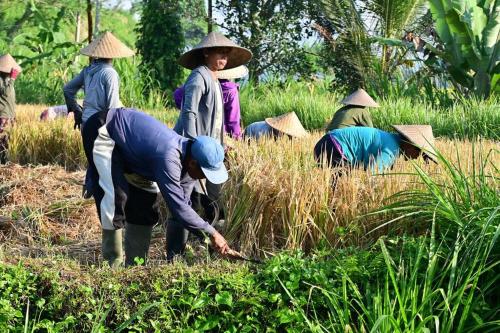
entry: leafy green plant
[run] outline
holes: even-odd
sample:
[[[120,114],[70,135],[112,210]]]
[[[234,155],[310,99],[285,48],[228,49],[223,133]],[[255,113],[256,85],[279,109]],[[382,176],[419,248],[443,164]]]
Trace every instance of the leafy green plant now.
[[[435,22],[436,30],[443,45],[443,49],[429,47],[447,63],[447,70],[454,82],[474,93],[477,97],[486,98],[494,91],[500,91],[500,86],[498,82],[500,78],[500,45],[499,41],[500,31],[500,2],[496,0],[461,0],[457,1],[447,0],[430,0],[429,4]]]

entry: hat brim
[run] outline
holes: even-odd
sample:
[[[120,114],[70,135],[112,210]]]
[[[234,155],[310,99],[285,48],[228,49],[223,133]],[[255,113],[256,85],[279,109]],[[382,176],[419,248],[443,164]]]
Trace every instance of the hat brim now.
[[[200,166],[200,167],[204,174],[207,180],[214,184],[221,184],[227,181],[229,177],[228,174],[227,170],[224,164],[225,163],[221,163],[221,167],[215,170],[211,170]]]
[[[430,142],[426,141],[423,144],[415,141],[412,137],[407,134],[409,133],[405,133],[404,129],[401,128],[397,125],[392,125],[392,126],[403,138],[414,146],[418,148],[421,152],[435,163],[438,163],[437,156],[437,154],[434,148],[431,144]]]
[[[195,48],[185,53],[179,58],[178,63],[185,68],[192,70],[199,66],[204,64],[203,53],[202,49],[217,48],[223,47],[226,48],[232,48],[228,55],[228,60],[224,70],[232,69],[245,64],[251,60],[252,56],[252,52],[246,48],[234,46],[228,46],[220,45],[222,46],[205,47],[199,48]]]
[[[216,75],[218,79],[226,79],[224,80],[238,79],[247,76],[249,71],[247,67],[243,65],[231,69],[227,69],[215,72],[215,76]]]
[[[265,123],[275,130],[295,138],[304,138],[309,136],[309,133],[304,129],[295,129],[291,130],[287,128],[284,128],[275,123],[275,119],[271,117],[272,118],[265,118]]]

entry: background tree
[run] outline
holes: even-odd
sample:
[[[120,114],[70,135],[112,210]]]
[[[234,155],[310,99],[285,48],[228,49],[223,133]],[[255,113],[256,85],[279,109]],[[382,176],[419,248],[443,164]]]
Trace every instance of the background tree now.
[[[142,56],[141,66],[143,70],[149,72],[152,78],[158,82],[161,88],[166,91],[171,91],[181,83],[182,75],[182,68],[177,64],[177,60],[183,51],[185,42],[181,24],[181,19],[180,15],[182,12],[180,2],[176,0],[144,0],[141,19],[137,29],[138,37],[136,46],[138,51]]]
[[[264,73],[279,76],[285,74],[299,74],[306,75],[311,72],[310,64],[307,60],[305,51],[302,45],[305,39],[313,34],[307,12],[309,2],[297,0],[270,0],[266,1],[256,0],[239,1],[229,0],[216,1],[215,5],[226,19],[217,22],[234,41],[249,49],[253,52],[253,59],[249,64],[250,79],[257,83]]]
[[[312,10],[311,16],[315,19],[314,27],[323,38],[325,43],[324,56],[330,63],[339,85],[346,86],[350,90],[360,86],[375,85],[383,77],[389,80],[395,75],[399,74],[399,70],[402,65],[411,66],[408,55],[417,49],[411,42],[402,43],[401,41],[405,35],[419,29],[423,21],[422,19],[427,11],[424,0],[402,0],[398,1],[386,0],[370,0],[361,2],[353,0],[317,0],[318,6]],[[381,93],[384,87],[374,87],[377,92]]]

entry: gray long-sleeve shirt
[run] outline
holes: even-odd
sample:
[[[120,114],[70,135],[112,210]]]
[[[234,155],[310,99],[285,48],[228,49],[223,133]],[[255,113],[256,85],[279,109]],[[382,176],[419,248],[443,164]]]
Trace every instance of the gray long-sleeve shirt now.
[[[214,228],[200,217],[190,206],[190,196],[196,181],[190,177],[182,165],[187,153],[187,147],[190,140],[179,135],[151,116],[133,109],[122,109],[111,109],[107,116],[106,127],[111,138],[118,149],[127,169],[132,172],[157,183],[170,211],[175,219],[183,224],[186,228],[204,231],[211,235],[215,232]]]
[[[67,106],[69,111],[73,111],[78,110],[76,99],[76,95],[79,89],[83,88],[85,95],[83,103],[83,111],[82,120],[84,124],[88,118],[97,112],[106,111],[112,108],[118,108],[122,106],[119,97],[119,78],[118,74],[111,64],[106,63],[102,61],[96,60],[90,65],[86,67],[74,78],[64,86],[63,91]]]
[[[214,80],[211,75],[209,69],[205,66],[199,66],[192,71],[187,80],[184,86],[184,94],[180,114],[174,129],[177,133],[186,137],[193,139],[200,135],[209,136],[219,140],[222,144],[223,128],[223,111],[222,104],[217,108],[217,94],[222,97],[222,89],[218,80]]]

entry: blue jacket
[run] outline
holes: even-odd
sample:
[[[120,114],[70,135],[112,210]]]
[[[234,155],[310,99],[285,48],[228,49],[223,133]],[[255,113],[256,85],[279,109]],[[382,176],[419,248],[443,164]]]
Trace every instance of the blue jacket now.
[[[156,182],[162,194],[173,217],[189,228],[201,230],[213,235],[215,230],[209,223],[205,221],[190,207],[190,195],[196,181],[189,176],[182,166],[182,162],[186,156],[187,147],[190,140],[181,136],[154,118],[142,112],[131,109],[111,109],[107,115],[106,127],[111,138],[119,149],[127,172],[135,173],[151,181]]]
[[[380,172],[387,168],[391,167],[400,153],[400,138],[399,134],[394,134],[383,131],[379,129],[367,127],[349,127],[330,131],[328,134],[335,138],[342,148],[344,156],[352,165],[363,165],[366,170],[370,166],[373,170],[376,166]]]

